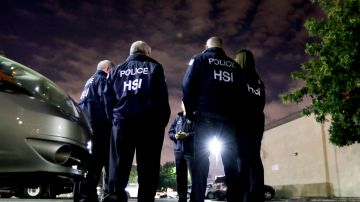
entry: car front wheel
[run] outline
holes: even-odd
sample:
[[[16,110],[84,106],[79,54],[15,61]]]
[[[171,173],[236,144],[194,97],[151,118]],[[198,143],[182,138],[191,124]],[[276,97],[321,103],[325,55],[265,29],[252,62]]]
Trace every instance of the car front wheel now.
[[[264,199],[268,201],[272,199],[274,197],[275,193],[276,192],[272,189],[265,187],[264,192]]]
[[[216,198],[215,193],[211,192],[210,191],[207,195],[207,199],[215,199]]]
[[[38,186],[40,187],[30,188],[24,188],[24,198],[42,198],[46,192],[46,187],[42,186]]]

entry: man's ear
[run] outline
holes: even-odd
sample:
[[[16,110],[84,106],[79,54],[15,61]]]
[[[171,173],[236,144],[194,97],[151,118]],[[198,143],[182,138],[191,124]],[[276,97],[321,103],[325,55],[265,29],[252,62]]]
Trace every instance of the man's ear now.
[[[106,71],[108,74],[111,70],[111,67],[109,66],[107,66]]]

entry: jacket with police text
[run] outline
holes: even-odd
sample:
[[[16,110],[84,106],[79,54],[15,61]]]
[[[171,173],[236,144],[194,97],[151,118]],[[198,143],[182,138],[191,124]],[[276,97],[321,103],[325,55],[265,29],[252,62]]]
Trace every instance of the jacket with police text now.
[[[233,59],[229,58],[221,48],[210,48],[193,57],[190,62],[182,83],[183,91],[183,100],[187,114],[190,118],[195,112],[201,116],[203,114],[208,117],[218,118],[222,119],[235,120],[241,106],[242,99],[245,95],[242,71],[238,64]]]
[[[109,122],[106,115],[104,102],[103,97],[104,88],[106,84],[106,75],[105,71],[97,70],[94,75],[87,80],[80,98],[79,105],[83,110],[87,116],[91,125],[93,129],[100,128]]]
[[[113,122],[115,125],[120,119],[143,117],[151,117],[153,121],[158,122],[163,128],[167,125],[170,115],[170,110],[167,87],[162,65],[153,59],[141,54],[133,54],[128,57],[125,62],[117,66],[114,70],[109,73],[105,89],[105,97],[106,111],[108,116]]]

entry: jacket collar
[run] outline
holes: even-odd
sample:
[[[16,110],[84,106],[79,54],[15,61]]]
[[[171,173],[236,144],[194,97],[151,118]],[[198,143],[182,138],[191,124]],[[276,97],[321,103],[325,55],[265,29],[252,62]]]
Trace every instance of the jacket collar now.
[[[136,53],[134,54],[133,54],[129,56],[128,57],[126,60],[127,61],[132,60],[136,60],[134,59],[139,60],[144,60],[144,59],[149,57],[141,53]]]
[[[94,73],[96,74],[105,75],[106,76],[107,75],[106,72],[105,72],[101,70],[98,70]]]
[[[211,47],[213,48],[209,48],[203,51],[203,53],[214,52],[220,53],[225,55],[225,53],[223,49],[218,47]]]

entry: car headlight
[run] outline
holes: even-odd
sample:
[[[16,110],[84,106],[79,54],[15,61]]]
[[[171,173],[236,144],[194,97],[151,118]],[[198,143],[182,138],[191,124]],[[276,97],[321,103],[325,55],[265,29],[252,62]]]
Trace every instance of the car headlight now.
[[[210,149],[211,154],[218,156],[221,153],[222,145],[221,141],[216,137],[218,136],[216,136],[212,139],[211,139],[208,145],[209,151]]]

